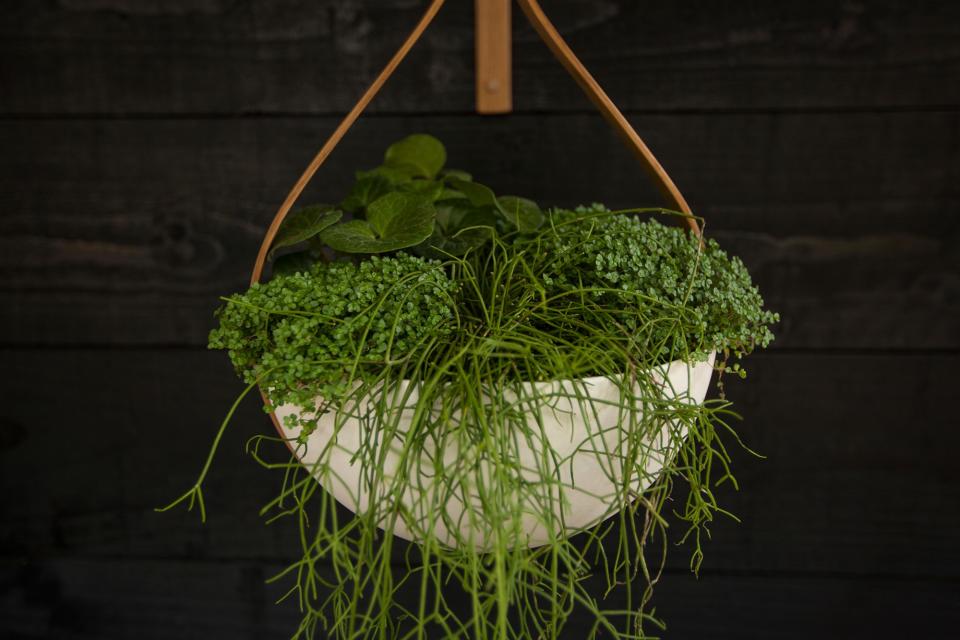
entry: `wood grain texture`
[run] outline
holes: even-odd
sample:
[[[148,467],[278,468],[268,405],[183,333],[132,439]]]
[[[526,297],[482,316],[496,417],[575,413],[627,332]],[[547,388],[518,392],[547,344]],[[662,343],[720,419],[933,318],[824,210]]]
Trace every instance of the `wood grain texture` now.
[[[12,400],[0,407],[0,547],[4,556],[27,559],[60,556],[77,558],[280,561],[292,558],[295,542],[289,525],[262,526],[256,511],[273,496],[282,478],[258,467],[243,454],[243,442],[257,433],[272,435],[272,426],[253,399],[244,403],[220,451],[205,491],[210,520],[202,527],[195,512],[154,513],[152,508],[170,501],[193,483],[213,434],[242,385],[234,380],[224,354],[194,350],[16,350],[0,351],[6,369],[16,372],[4,390]],[[748,360],[749,382],[730,382],[729,394],[746,420],[738,426],[747,444],[767,457],[763,460],[739,453],[734,464],[743,490],[720,489],[720,501],[744,522],[717,521],[703,569],[711,573],[879,576],[889,578],[960,579],[960,554],[953,534],[960,526],[960,487],[952,480],[960,432],[947,427],[959,356],[836,356],[760,355]],[[686,548],[673,549],[669,566],[679,571],[687,566]],[[815,415],[805,408],[813,397],[819,409]]]
[[[131,2],[127,0],[8,0],[0,28],[0,113],[9,115],[62,114],[230,114],[247,113],[328,114],[347,111],[415,22],[424,3],[401,0],[190,0]],[[638,3],[632,0],[606,0],[590,3],[555,0],[545,7],[560,30],[622,108],[638,110],[881,109],[960,105],[960,7],[955,3],[926,0],[905,3],[894,0],[848,3],[820,0],[786,5],[750,0],[716,3]],[[373,108],[388,112],[469,112],[474,106],[473,2],[450,2],[414,57]],[[529,27],[518,19],[515,25],[516,105],[521,110],[583,110],[586,106]]]
[[[475,102],[477,112],[483,114],[498,114],[509,113],[513,107],[512,42],[512,12],[513,0],[475,0]]]
[[[0,26],[0,510],[0,639],[288,638],[300,616],[263,580],[291,558],[292,532],[284,525],[265,527],[256,512],[279,482],[243,454],[243,441],[272,427],[253,400],[243,404],[207,484],[210,521],[202,527],[196,514],[153,512],[193,482],[213,432],[240,388],[223,354],[203,351],[217,296],[243,288],[267,223],[303,166],[395,49],[425,7],[417,0],[7,0]],[[670,639],[953,638],[960,623],[960,515],[955,456],[960,440],[952,410],[960,346],[960,3],[934,0],[681,3],[543,0],[551,19],[657,154],[714,237],[746,261],[772,307],[784,313],[774,351],[749,359],[749,381],[730,384],[747,443],[768,457],[736,456],[742,491],[723,490],[719,497],[743,522],[717,521],[700,580],[688,575],[683,549],[675,549],[655,600]],[[474,118],[473,2],[452,2],[319,176],[304,202],[337,200],[355,169],[376,165],[386,144],[414,131],[431,131],[449,144],[451,160],[498,189],[564,205],[601,200],[615,207],[652,204],[656,193],[523,19],[514,21],[516,116]],[[582,639],[586,618],[574,618],[565,638]]]
[[[334,123],[334,119],[266,119],[113,121],[92,120],[0,124],[0,195],[5,214],[0,218],[0,339],[9,344],[204,344],[218,296],[243,289],[266,225],[283,195]],[[784,314],[776,347],[899,348],[957,348],[960,344],[954,320],[960,310],[960,113],[915,114],[707,115],[641,116],[633,119],[714,235],[747,261],[771,306]],[[467,166],[501,193],[517,192],[547,203],[572,204],[602,200],[615,207],[659,203],[654,190],[639,177],[635,162],[596,115],[564,115],[548,117],[515,116],[491,120],[451,117],[362,119],[314,180],[302,202],[337,201],[346,192],[353,168],[377,165],[385,143],[415,131],[432,131],[448,143],[452,165]]]

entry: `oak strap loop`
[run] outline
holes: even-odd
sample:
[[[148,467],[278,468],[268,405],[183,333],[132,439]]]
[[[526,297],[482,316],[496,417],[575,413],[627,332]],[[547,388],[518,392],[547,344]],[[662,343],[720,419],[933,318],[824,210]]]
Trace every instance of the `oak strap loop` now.
[[[344,118],[304,171],[289,193],[269,226],[256,259],[251,278],[251,285],[259,281],[270,247],[282,223],[305,187],[386,82],[429,26],[446,0],[432,0],[430,5],[414,29],[378,76],[351,110]]]
[[[657,184],[662,194],[672,205],[674,209],[685,214],[687,223],[693,233],[700,237],[700,229],[687,202],[665,170],[622,113],[576,56],[542,10],[536,0],[517,0],[529,21],[556,58],[573,78],[598,110],[635,154],[650,176]]]
[[[688,204],[672,180],[621,112],[575,55],[546,16],[536,0],[518,0],[524,14],[547,46],[609,123],[633,151],[652,179],[656,182],[664,196],[676,210],[685,214],[687,223],[691,230],[699,236],[700,230]],[[406,56],[432,22],[445,0],[433,0],[416,27],[356,104],[344,118],[304,171],[289,193],[269,226],[258,253],[251,278],[251,284],[258,282],[262,273],[267,255],[280,226],[305,187]]]

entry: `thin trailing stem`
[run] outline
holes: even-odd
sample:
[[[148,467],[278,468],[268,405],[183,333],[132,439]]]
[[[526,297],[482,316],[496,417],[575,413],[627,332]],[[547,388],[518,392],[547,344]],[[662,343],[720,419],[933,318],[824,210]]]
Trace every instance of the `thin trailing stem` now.
[[[259,378],[248,384],[234,402],[221,424],[215,436],[207,457],[198,477],[193,486],[178,498],[165,506],[156,508],[156,512],[166,512],[187,500],[188,510],[193,510],[195,505],[199,507],[202,522],[206,521],[206,513],[202,487],[213,461],[221,440],[238,407],[243,400],[258,384]]]

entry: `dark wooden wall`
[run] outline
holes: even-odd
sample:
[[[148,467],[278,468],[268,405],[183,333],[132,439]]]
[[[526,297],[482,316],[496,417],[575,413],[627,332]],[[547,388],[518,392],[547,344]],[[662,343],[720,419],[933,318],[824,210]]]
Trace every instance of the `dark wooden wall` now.
[[[271,428],[253,401],[245,404],[208,485],[209,522],[201,528],[194,514],[152,512],[191,483],[216,425],[240,388],[223,356],[203,349],[217,295],[242,288],[266,224],[301,169],[395,47],[426,2],[418,0],[7,0],[0,21],[0,367],[0,638],[285,638],[298,618],[292,606],[272,606],[277,590],[262,581],[290,555],[288,530],[261,525],[255,512],[275,484],[240,451],[245,437]],[[653,148],[714,234],[745,259],[782,321],[774,349],[750,359],[750,379],[729,389],[743,415],[743,437],[767,459],[738,458],[742,492],[720,492],[743,523],[717,522],[701,578],[689,576],[683,550],[676,551],[654,601],[669,623],[666,638],[955,638],[960,620],[960,431],[955,406],[960,337],[960,3],[925,0],[664,2],[543,0],[559,27]],[[472,114],[472,2],[452,0],[431,31],[310,188],[314,199],[339,198],[354,168],[375,164],[385,143],[410,132],[431,131],[447,142],[451,158],[502,191],[517,191],[548,203],[655,204],[634,164],[517,14],[515,32],[516,114],[484,120]]]

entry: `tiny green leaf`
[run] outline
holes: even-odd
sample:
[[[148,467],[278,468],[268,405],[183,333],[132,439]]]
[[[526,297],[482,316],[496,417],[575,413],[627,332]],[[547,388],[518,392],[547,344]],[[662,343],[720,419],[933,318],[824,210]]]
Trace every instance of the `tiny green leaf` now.
[[[505,215],[508,221],[516,227],[520,232],[532,232],[541,226],[544,220],[544,216],[539,206],[531,200],[515,196],[502,196],[497,199],[500,209]]]
[[[391,168],[414,169],[417,177],[435,178],[446,162],[446,151],[442,143],[432,136],[425,134],[413,134],[395,143],[388,148],[385,155],[385,165]]]
[[[307,240],[339,221],[342,216],[342,212],[328,205],[314,205],[293,212],[284,220],[274,240],[267,258],[272,260],[277,250],[281,248],[291,246]]]

